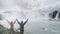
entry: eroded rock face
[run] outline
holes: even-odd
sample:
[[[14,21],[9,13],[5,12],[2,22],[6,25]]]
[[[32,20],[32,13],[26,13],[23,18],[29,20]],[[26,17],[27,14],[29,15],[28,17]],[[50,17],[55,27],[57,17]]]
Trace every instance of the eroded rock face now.
[[[54,11],[51,13],[49,13],[49,17],[52,19],[55,19],[58,12],[59,11]]]
[[[59,11],[58,18],[59,20],[60,18],[60,13]]]
[[[52,16],[54,17],[51,18],[56,18],[56,16],[58,12],[59,11],[54,11]]]

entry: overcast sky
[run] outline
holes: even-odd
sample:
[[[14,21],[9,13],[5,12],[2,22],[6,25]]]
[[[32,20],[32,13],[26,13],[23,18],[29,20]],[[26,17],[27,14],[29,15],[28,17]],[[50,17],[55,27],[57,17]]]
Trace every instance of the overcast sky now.
[[[0,0],[0,7],[3,8],[8,8],[9,6],[9,8],[15,5],[17,5],[19,7],[26,8],[24,9],[29,8],[29,9],[37,7],[39,9],[46,9],[44,8],[48,9],[49,7],[54,8],[57,6],[60,6],[59,2],[60,4],[60,0]]]

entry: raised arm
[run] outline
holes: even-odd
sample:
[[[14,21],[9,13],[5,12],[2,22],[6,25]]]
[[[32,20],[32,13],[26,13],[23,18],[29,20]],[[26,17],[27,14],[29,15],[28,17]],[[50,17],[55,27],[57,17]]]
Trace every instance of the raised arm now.
[[[16,20],[12,23],[15,24]]]
[[[17,20],[19,19],[16,19],[18,24],[19,24],[21,23]]]
[[[23,23],[26,24],[28,20],[28,19]]]
[[[10,24],[10,23],[7,19],[6,21]]]

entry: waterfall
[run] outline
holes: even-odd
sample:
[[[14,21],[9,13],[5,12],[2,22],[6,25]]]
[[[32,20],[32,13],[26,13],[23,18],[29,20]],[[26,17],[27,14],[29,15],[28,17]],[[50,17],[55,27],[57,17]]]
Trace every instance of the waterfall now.
[[[55,19],[59,20],[60,18],[60,12],[58,12]]]
[[[58,19],[60,19],[60,11],[58,14]]]
[[[52,11],[54,12],[50,13],[49,14],[50,19],[56,19],[58,12],[59,11]]]

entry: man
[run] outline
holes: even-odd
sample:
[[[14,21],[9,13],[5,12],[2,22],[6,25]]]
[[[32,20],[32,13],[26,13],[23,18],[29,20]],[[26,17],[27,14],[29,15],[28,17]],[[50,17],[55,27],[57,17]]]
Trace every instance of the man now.
[[[20,34],[24,34],[24,25],[27,23],[28,19],[24,22],[22,20],[21,23],[17,20],[17,21],[20,26]]]
[[[7,19],[7,21],[10,25],[10,34],[14,34],[14,25],[16,21],[16,19],[13,23],[13,21],[9,22]]]

